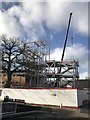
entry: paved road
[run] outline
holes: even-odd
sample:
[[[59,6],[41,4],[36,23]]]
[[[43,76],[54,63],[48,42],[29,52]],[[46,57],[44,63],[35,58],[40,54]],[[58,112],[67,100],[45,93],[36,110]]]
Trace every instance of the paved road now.
[[[66,108],[52,107],[48,107],[42,106],[44,107],[38,106],[31,106],[18,104],[17,107],[17,113],[20,113],[24,115],[18,115],[18,117],[13,117],[13,115],[11,115],[11,119],[8,119],[11,120],[23,120],[21,119],[26,120],[28,120],[32,118],[32,119],[39,120],[41,117],[41,119],[44,118],[42,119],[47,118],[55,118],[55,120],[59,118],[88,118],[88,117],[90,118],[89,112],[87,108],[77,108],[79,109],[73,108]],[[15,108],[13,103],[12,105],[11,103],[11,106],[9,102],[8,104],[5,104],[3,106],[4,109],[2,109],[6,111],[9,110],[9,112]],[[29,115],[29,112],[33,112],[34,110],[34,114],[32,114],[30,113]],[[8,120],[7,118],[4,119],[4,117],[2,120]],[[25,113],[25,112],[27,112],[26,116]],[[11,108],[8,107],[12,106],[11,107]],[[4,106],[6,105],[6,107]]]

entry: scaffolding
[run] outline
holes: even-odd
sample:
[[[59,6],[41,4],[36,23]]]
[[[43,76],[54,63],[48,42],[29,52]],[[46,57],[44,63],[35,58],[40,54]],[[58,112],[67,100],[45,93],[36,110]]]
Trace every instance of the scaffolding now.
[[[33,41],[28,43],[29,49],[29,55],[28,60],[30,61],[25,64],[29,63],[29,73],[27,73],[28,77],[28,80],[27,81],[29,86],[34,87],[42,87],[44,85],[46,77],[44,71],[46,64],[45,66],[45,62],[49,57],[50,53],[48,52],[50,52],[49,43],[47,40],[41,40],[37,41]]]
[[[47,40],[41,40],[43,41],[39,40],[41,41],[35,41],[31,43],[32,45],[32,51],[36,54],[33,56],[37,59],[36,60],[34,64],[36,64],[37,68],[35,72],[36,73],[35,82],[36,80],[36,85],[34,86],[38,87],[42,87],[44,85],[45,77],[44,71],[45,67],[45,62],[48,56],[50,55],[49,50],[49,44]]]

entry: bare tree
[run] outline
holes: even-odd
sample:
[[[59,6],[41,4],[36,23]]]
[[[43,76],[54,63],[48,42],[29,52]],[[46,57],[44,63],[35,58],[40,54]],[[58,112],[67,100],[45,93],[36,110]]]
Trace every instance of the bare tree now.
[[[2,42],[2,68],[3,72],[7,73],[7,81],[5,85],[5,87],[8,87],[9,88],[11,84],[12,74],[19,70],[19,69],[21,65],[17,63],[17,61],[18,57],[22,54],[23,50],[21,48],[22,44],[20,43],[22,43],[20,39],[21,38],[16,37],[12,37],[8,38],[6,35],[2,35],[1,37],[0,35],[0,39]]]
[[[7,81],[5,85],[5,87],[9,87],[8,88],[11,86],[12,74],[17,72],[20,73],[20,72],[24,74],[22,75],[25,75],[26,81],[26,83],[29,83],[30,77],[31,76],[33,76],[37,78],[38,74],[38,60],[36,54],[32,49],[33,48],[31,48],[29,43],[25,43],[24,41],[21,41],[21,39],[17,37],[7,37],[7,35],[2,35],[1,37],[0,35],[0,39],[2,42],[2,68],[3,72],[7,74]]]

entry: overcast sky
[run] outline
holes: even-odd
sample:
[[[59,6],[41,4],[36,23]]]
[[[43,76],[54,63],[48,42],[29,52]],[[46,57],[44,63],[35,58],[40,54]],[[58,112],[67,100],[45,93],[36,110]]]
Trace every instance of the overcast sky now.
[[[10,0],[3,0],[4,1],[2,4],[2,0],[1,0],[0,21],[0,35],[3,34],[7,34],[10,36],[18,36],[25,40],[29,41],[36,40],[48,40],[50,44],[51,54],[51,59],[59,60],[60,62],[64,41],[65,36],[68,22],[70,12],[72,12],[73,13],[71,21],[70,31],[69,33],[67,45],[65,53],[65,57],[64,60],[71,59],[75,58],[73,59],[79,60],[80,67],[79,68],[80,74],[80,78],[84,78],[88,76],[88,2],[85,2],[85,0],[79,0],[79,2],[72,2],[73,1],[71,0],[67,0],[71,2],[61,2],[64,0],[55,0],[55,2],[52,2],[52,0],[48,0],[46,3],[45,0],[32,0],[28,2],[25,2],[29,0],[16,0],[19,2],[10,2]],[[73,36],[73,42],[72,39],[71,39]]]

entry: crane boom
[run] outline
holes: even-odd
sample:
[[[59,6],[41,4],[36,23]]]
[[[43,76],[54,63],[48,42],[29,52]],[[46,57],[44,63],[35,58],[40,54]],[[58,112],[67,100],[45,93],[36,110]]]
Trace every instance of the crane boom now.
[[[67,41],[69,31],[70,25],[72,14],[73,13],[70,13],[69,22],[68,21],[68,26],[65,38],[63,50],[61,59],[61,63],[63,61],[64,57],[65,50]],[[59,73],[61,73],[61,68],[60,66]]]

